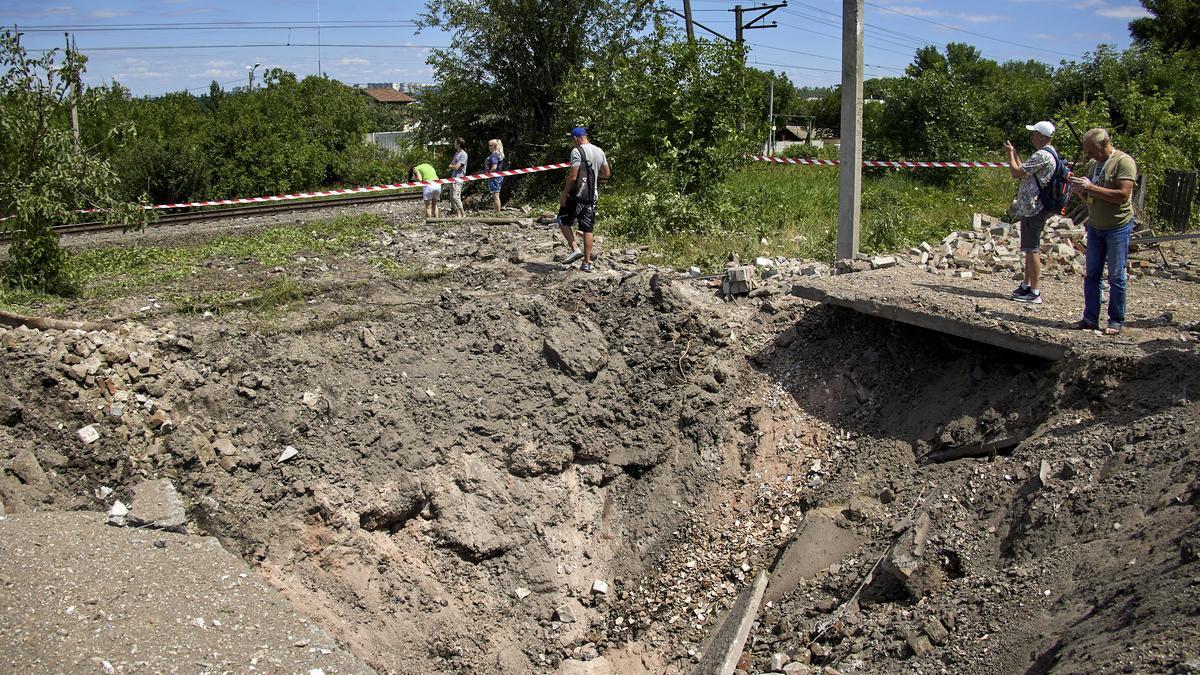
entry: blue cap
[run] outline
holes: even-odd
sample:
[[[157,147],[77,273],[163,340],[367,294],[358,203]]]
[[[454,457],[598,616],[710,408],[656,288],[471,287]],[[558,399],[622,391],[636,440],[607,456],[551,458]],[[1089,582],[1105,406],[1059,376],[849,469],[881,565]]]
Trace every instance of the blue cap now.
[[[570,134],[574,137],[583,137],[588,135],[586,128],[580,126],[572,129]]]

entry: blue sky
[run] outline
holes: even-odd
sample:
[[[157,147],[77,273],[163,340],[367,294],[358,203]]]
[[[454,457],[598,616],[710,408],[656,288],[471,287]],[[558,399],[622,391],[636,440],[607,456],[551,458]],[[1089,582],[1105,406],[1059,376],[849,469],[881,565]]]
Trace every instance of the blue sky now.
[[[380,0],[260,0],[252,3],[227,0],[6,0],[0,8],[0,25],[20,27],[27,49],[62,46],[64,30],[74,32],[79,48],[89,56],[87,81],[93,85],[115,79],[139,95],[186,89],[203,91],[213,79],[230,86],[246,83],[247,65],[279,66],[303,76],[322,70],[329,76],[350,83],[432,81],[425,47],[447,45],[447,36],[435,31],[417,33],[411,22],[425,6],[422,0],[387,2]],[[974,44],[988,57],[999,61],[1034,59],[1056,65],[1062,59],[1077,59],[1103,42],[1123,48],[1129,44],[1128,21],[1146,14],[1137,0],[866,0],[866,61],[868,76],[898,75],[920,45],[959,41]],[[789,6],[769,17],[780,24],[777,28],[746,31],[752,65],[785,72],[795,84],[826,85],[838,82],[840,0],[790,0]],[[692,0],[695,20],[732,37],[734,0]],[[682,0],[666,0],[666,5],[682,11]],[[317,19],[322,23],[318,50]],[[746,8],[754,2],[738,0]]]

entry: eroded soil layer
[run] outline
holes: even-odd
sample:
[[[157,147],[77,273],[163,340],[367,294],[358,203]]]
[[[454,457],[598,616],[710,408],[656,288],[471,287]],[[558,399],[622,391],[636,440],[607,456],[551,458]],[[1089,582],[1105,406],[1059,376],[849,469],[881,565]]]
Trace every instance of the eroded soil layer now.
[[[550,232],[524,224],[484,230],[469,238],[438,230],[391,230],[372,249],[290,272],[306,284],[305,301],[274,317],[234,306],[215,316],[184,313],[169,304],[103,331],[0,330],[0,498],[6,512],[106,510],[144,480],[168,478],[182,496],[190,531],[215,535],[295,607],[375,669],[393,672],[691,672],[736,594],[762,569],[772,572],[766,600],[742,661],[746,670],[897,672],[1186,671],[1200,650],[1200,545],[1195,342],[1162,343],[1146,356],[1073,357],[1057,364],[787,297],[788,279],[774,278],[756,298],[726,303],[705,284],[636,265],[636,251],[604,256],[592,276],[549,264]],[[221,288],[270,280],[282,271],[235,260],[217,261],[193,285]],[[369,259],[450,269],[432,278],[386,278]],[[0,642],[22,645],[19,629],[4,625]],[[109,658],[116,669],[132,668],[137,657]],[[132,296],[114,307],[134,307],[146,301]]]

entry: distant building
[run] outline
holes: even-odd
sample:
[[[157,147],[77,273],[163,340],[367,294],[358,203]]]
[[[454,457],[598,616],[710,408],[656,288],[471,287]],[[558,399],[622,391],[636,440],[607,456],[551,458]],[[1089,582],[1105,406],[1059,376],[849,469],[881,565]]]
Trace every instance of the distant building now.
[[[396,90],[389,86],[377,86],[374,84],[370,84],[364,89],[359,90],[372,99],[377,104],[391,106],[407,105],[415,102],[414,98],[403,92]]]
[[[806,126],[787,125],[776,128],[773,141],[773,148],[769,145],[764,144],[764,154],[770,154],[773,150],[775,154],[781,153],[789,147],[795,145],[803,145],[807,144],[814,148],[822,148],[827,146],[840,147],[840,138],[834,137],[832,130],[816,128],[812,130],[813,136],[810,143],[808,139],[809,130]]]

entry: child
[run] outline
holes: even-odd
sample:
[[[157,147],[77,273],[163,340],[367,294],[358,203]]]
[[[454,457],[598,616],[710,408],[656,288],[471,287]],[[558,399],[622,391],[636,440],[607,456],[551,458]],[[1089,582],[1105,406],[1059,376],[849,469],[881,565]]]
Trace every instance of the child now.
[[[424,186],[422,194],[425,210],[426,219],[438,217],[438,203],[440,199],[441,189],[439,184]],[[410,181],[434,180],[438,178],[436,171],[433,166],[427,163],[423,163],[411,168],[409,174]]]

